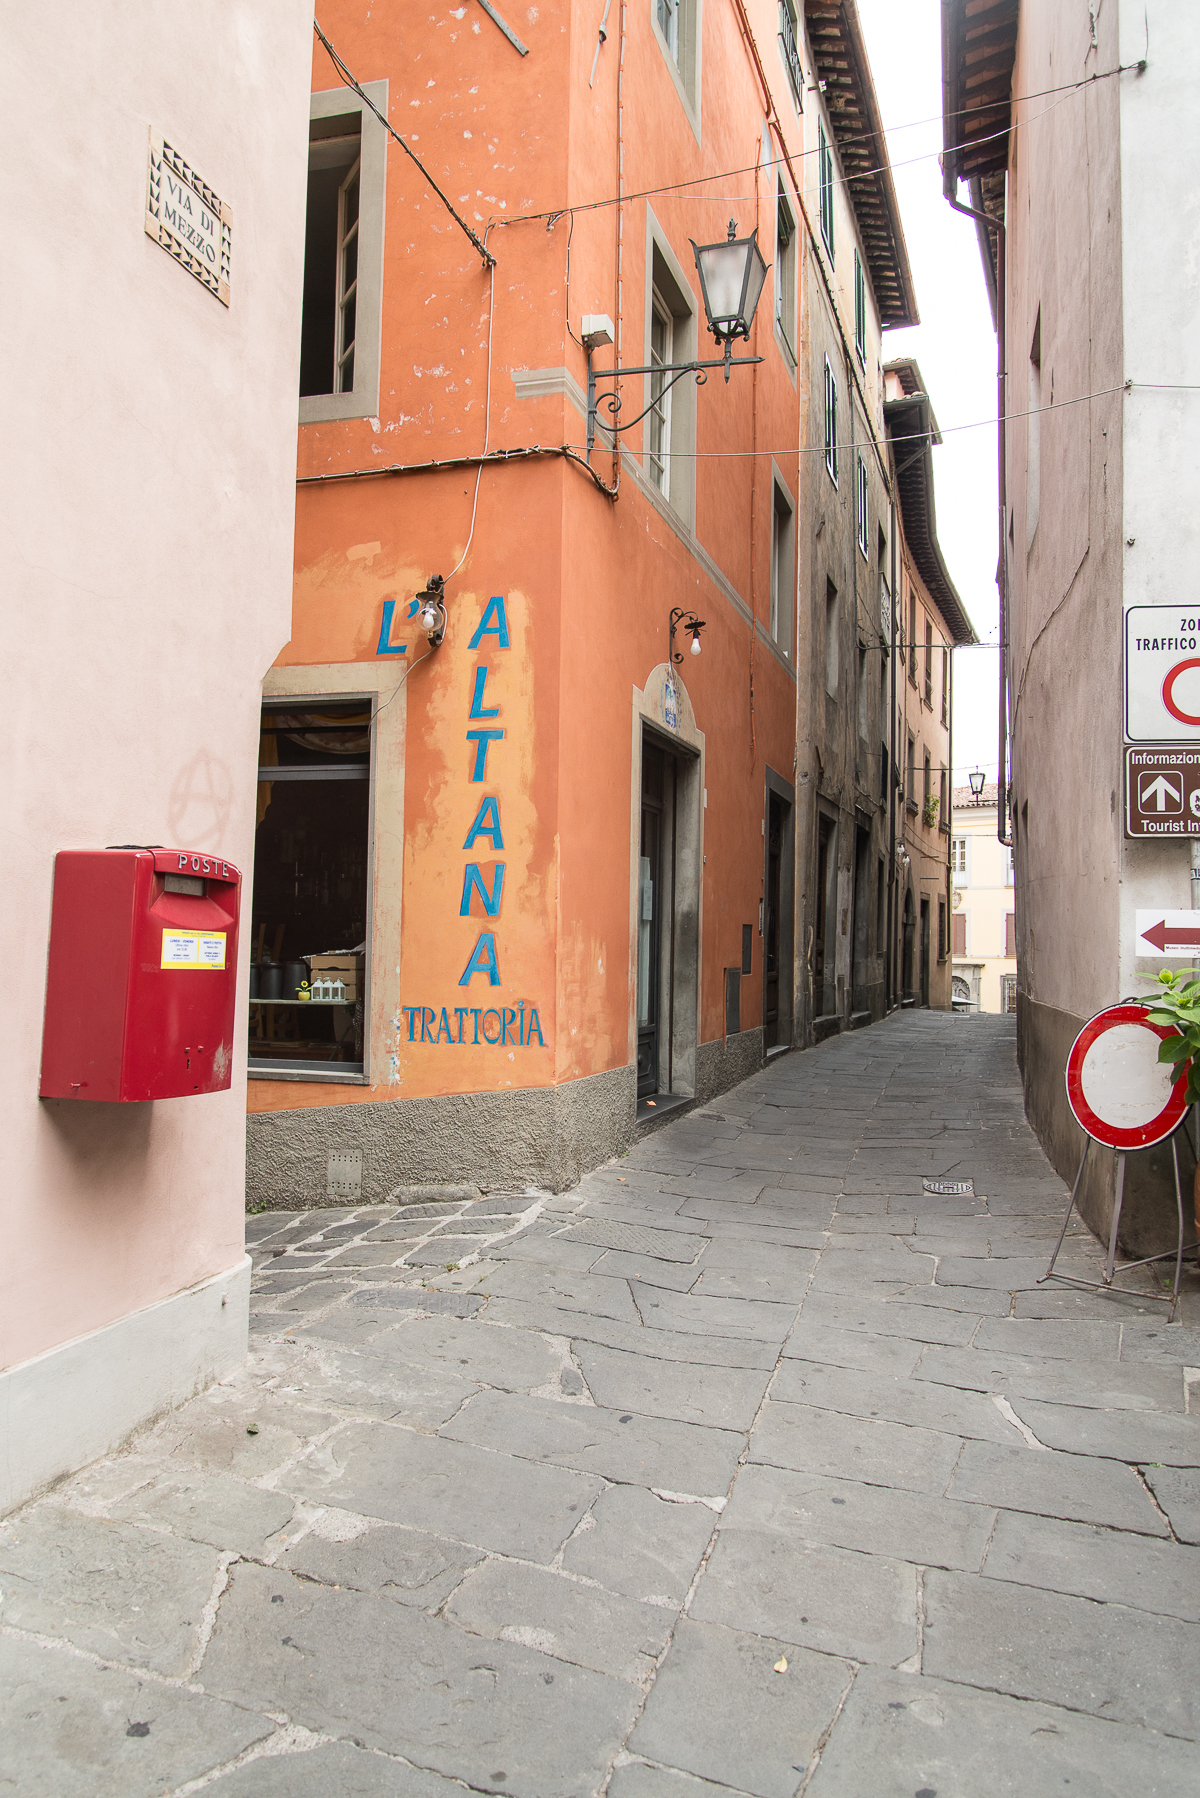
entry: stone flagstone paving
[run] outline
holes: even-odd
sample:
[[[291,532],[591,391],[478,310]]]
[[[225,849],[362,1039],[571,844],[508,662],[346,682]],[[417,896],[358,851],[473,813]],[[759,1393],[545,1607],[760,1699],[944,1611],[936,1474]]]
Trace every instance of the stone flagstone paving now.
[[[569,1191],[262,1215],[247,1220],[257,1277],[248,1366],[0,1526],[0,1790],[29,1798],[450,1798],[466,1789],[513,1798],[791,1798],[1194,1797],[1200,1783],[1200,1279],[1190,1271],[1178,1323],[1143,1289],[1121,1297],[1039,1285],[1067,1196],[1024,1123],[1010,1021],[915,1012],[776,1062],[740,1088],[662,1128]],[[1096,1277],[1101,1249],[1077,1226],[1059,1266]],[[973,1180],[974,1197],[924,1194],[931,1176]]]

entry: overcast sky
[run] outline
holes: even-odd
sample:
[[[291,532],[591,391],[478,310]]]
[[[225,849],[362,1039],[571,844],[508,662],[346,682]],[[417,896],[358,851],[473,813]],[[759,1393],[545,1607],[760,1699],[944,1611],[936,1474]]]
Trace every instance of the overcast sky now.
[[[884,122],[922,324],[884,335],[884,360],[909,355],[917,360],[945,442],[933,450],[938,534],[948,569],[983,644],[998,642],[997,529],[996,341],[973,220],[953,212],[944,198],[938,156],[941,146],[940,0],[857,0]],[[977,764],[995,779],[997,751],[997,652],[983,646],[955,651],[953,751],[956,784]]]

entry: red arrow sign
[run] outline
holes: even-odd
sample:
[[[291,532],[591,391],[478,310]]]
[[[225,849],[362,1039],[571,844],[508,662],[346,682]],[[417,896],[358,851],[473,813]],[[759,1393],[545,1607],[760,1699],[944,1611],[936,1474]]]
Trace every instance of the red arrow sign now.
[[[1163,920],[1148,929],[1140,933],[1143,938],[1151,943],[1160,951],[1164,951],[1170,946],[1182,948],[1200,948],[1200,927],[1169,928]]]

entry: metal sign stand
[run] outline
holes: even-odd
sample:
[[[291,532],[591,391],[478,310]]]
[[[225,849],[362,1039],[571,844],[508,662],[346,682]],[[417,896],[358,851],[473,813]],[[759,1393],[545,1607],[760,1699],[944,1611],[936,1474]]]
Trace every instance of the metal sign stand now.
[[[1076,1201],[1089,1151],[1095,1138],[1088,1134],[1060,1233],[1045,1274],[1039,1278],[1039,1285],[1052,1278],[1080,1287],[1101,1291],[1113,1290],[1115,1272],[1125,1272],[1172,1258],[1171,1251],[1123,1263],[1118,1271],[1115,1266],[1118,1233],[1123,1201],[1126,1158],[1126,1151],[1119,1151],[1117,1157],[1115,1198],[1104,1281],[1089,1281],[1073,1275],[1055,1273],[1055,1266]],[[1178,1303],[1183,1255],[1184,1220],[1177,1140],[1180,1129],[1186,1129],[1186,1123],[1181,1123],[1171,1137],[1178,1224],[1177,1248],[1174,1252],[1175,1266],[1174,1284],[1171,1294],[1154,1292],[1141,1295],[1170,1303],[1168,1322],[1172,1321]]]
[[[1040,1283],[1054,1278],[1083,1289],[1113,1291],[1120,1220],[1122,1212],[1127,1154],[1171,1140],[1178,1225],[1173,1291],[1139,1294],[1168,1302],[1172,1321],[1178,1304],[1183,1256],[1184,1217],[1177,1140],[1180,1129],[1187,1130],[1186,1075],[1178,1075],[1164,1095],[1157,1056],[1160,1042],[1174,1034],[1172,1030],[1148,1022],[1149,1001],[1135,1000],[1104,1008],[1085,1024],[1072,1045],[1065,1071],[1068,1104],[1086,1139],[1057,1243]],[[1117,1152],[1115,1194],[1104,1277],[1101,1282],[1054,1272],[1076,1201],[1093,1141]],[[1173,1258],[1171,1251],[1124,1262],[1121,1273]]]

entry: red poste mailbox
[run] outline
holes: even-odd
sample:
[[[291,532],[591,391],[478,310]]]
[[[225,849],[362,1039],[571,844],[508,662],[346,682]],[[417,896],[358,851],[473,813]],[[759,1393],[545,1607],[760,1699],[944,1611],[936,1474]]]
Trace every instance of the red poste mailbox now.
[[[191,851],[128,847],[56,854],[40,1091],[42,1097],[120,1101],[142,1101],[226,1090],[231,1080],[241,874],[228,860]]]

